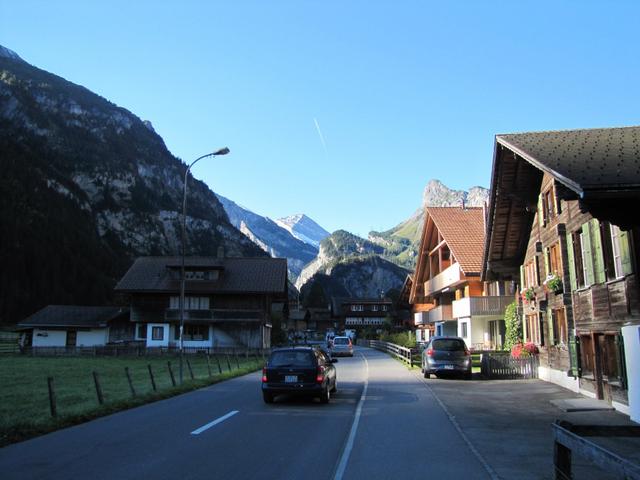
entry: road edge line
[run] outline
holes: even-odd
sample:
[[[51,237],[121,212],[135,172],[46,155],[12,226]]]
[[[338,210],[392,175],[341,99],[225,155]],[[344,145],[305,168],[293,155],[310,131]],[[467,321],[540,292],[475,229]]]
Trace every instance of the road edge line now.
[[[365,399],[368,388],[369,376],[369,368],[367,358],[360,352],[361,357],[364,359],[366,367],[366,374],[364,388],[357,406],[354,419],[352,424],[347,442],[344,448],[334,476],[332,480],[342,480],[354,444],[363,404]]]
[[[441,400],[436,393],[426,381],[422,377],[417,374],[415,374],[418,378],[429,391],[435,399],[446,415],[447,417],[471,451],[481,464],[489,476],[493,480],[502,480],[501,478],[489,464],[476,448],[461,428],[455,417]]]

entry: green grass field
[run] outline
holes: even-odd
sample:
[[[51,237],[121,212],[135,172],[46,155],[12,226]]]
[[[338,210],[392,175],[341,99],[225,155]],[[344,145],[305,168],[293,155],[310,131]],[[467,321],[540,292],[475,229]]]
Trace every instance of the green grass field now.
[[[262,367],[262,359],[240,357],[238,369],[235,358],[230,355],[231,372],[225,356],[218,356],[223,373],[219,374],[218,363],[212,356],[210,362],[212,376],[210,378],[206,357],[202,355],[187,355],[196,380],[192,380],[185,361],[183,374],[185,382],[182,386],[173,387],[167,364],[169,360],[177,383],[179,383],[179,360],[176,356],[140,357],[33,357],[10,355],[0,357],[0,446],[116,411],[170,396],[222,380],[250,372]],[[53,377],[57,411],[56,419],[51,417],[47,377]],[[104,405],[99,405],[92,371],[97,372],[104,399]],[[129,369],[136,395],[132,396],[124,367]],[[153,391],[148,365],[152,368],[158,392]]]

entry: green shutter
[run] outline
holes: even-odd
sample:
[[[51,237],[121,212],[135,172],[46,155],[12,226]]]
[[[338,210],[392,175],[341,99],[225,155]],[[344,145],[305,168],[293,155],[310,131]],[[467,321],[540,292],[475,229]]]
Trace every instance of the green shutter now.
[[[566,232],[566,239],[568,262],[568,269],[569,273],[571,290],[573,291],[577,289],[576,273],[575,270],[574,253],[573,236],[571,232]]]
[[[586,274],[585,277],[585,286],[591,286],[594,282],[594,270],[592,254],[591,241],[591,236],[590,231],[589,224],[588,222],[582,225],[582,237],[583,263]]]
[[[551,346],[555,344],[555,340],[557,333],[555,327],[556,325],[555,316],[552,309],[548,306],[546,314],[548,330],[548,341],[547,345]]]
[[[600,222],[596,219],[592,219],[590,222],[591,231],[592,253],[594,264],[594,279],[595,283],[603,283],[606,281],[603,250],[602,241],[602,237],[600,233]]]
[[[550,271],[550,265],[549,258],[550,250],[548,247],[544,249],[544,255],[545,273],[547,277],[551,272]]]
[[[623,274],[626,275],[633,273],[633,268],[631,262],[630,250],[629,245],[629,237],[628,232],[620,230],[619,237],[619,244],[620,252]]]
[[[525,280],[524,269],[524,265],[521,265],[520,268],[520,291],[522,291],[525,287]]]
[[[579,360],[580,356],[579,352],[580,347],[579,342],[579,337],[574,335],[573,331],[569,331],[569,342],[568,346],[569,350],[570,367],[569,374],[575,378],[580,376],[580,369]]]
[[[538,219],[540,227],[544,227],[544,220],[543,203],[543,199],[542,194],[540,194],[538,200],[538,210],[537,208]]]

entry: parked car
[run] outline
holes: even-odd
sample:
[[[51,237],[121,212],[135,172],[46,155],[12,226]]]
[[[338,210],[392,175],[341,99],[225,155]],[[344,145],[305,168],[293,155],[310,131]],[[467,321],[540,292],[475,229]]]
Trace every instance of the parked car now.
[[[350,337],[346,336],[337,336],[333,338],[333,343],[331,349],[331,353],[333,357],[338,356],[348,356],[353,357],[353,347],[352,342]]]
[[[331,393],[335,393],[337,389],[336,367],[332,365],[338,361],[331,358],[320,349],[309,347],[287,347],[273,350],[262,373],[262,395],[265,403],[273,403],[275,397],[281,394],[289,394],[316,397],[323,403],[329,403]]]
[[[429,378],[431,374],[440,375],[453,373],[462,375],[467,379],[471,379],[472,375],[472,361],[470,352],[462,338],[458,337],[444,337],[432,337],[427,344],[422,354],[422,372],[425,378]]]

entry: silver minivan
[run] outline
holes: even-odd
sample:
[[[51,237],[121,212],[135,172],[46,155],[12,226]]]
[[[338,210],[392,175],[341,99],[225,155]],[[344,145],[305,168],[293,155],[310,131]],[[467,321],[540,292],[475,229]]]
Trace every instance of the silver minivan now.
[[[463,339],[459,337],[445,337],[441,336],[431,338],[422,353],[422,372],[425,378],[429,378],[431,373],[438,376],[448,374],[457,374],[462,375],[467,379],[472,379],[472,363],[471,354]]]

